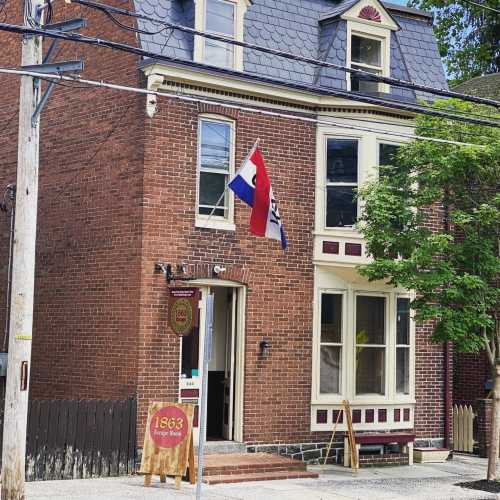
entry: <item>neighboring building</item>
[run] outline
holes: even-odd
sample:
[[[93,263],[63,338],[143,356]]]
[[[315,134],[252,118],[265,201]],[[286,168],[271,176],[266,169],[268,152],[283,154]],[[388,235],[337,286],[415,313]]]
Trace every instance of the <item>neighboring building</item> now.
[[[212,104],[140,96],[111,91],[57,87],[42,118],[39,223],[31,394],[33,398],[139,398],[139,429],[143,430],[149,402],[199,398],[200,357],[207,294],[215,293],[214,354],[209,371],[209,437],[262,445],[315,443],[328,440],[343,399],[351,402],[355,431],[413,430],[422,445],[442,446],[450,431],[451,361],[441,345],[431,343],[432,324],[415,325],[408,310],[410,293],[381,283],[368,283],[355,269],[367,261],[364,238],[353,228],[360,206],[352,199],[357,186],[376,173],[401,140],[386,131],[411,132],[412,114],[402,109],[352,100],[351,95],[390,96],[396,104],[416,102],[415,92],[350,77],[349,73],[314,66],[177,32],[138,36],[119,29],[101,14],[87,9],[88,35],[123,41],[172,57],[171,63],[140,59],[133,55],[65,43],[59,58],[85,57],[87,77],[233,102],[274,111],[298,112],[331,121],[331,125],[309,123],[290,118],[268,116]],[[447,86],[428,13],[375,0],[344,1],[318,0],[137,0],[121,5],[151,16],[270,47],[439,88]],[[276,241],[252,237],[248,232],[249,209],[228,193],[212,217],[208,217],[226,184],[258,137],[288,235],[289,249],[284,254]],[[171,284],[199,287],[201,319],[199,332],[181,340],[166,326],[168,287],[163,274],[155,272],[156,263],[184,266],[190,281]],[[0,187],[15,179],[16,131],[14,119],[0,137]],[[17,113],[18,79],[2,76],[1,124]],[[3,66],[19,65],[19,38],[2,33]],[[6,251],[1,253],[2,297],[4,301],[7,266]],[[9,2],[5,13],[20,24],[18,2]],[[75,7],[56,4],[55,15],[75,16]],[[438,231],[442,226],[442,213],[436,209],[428,223]],[[1,248],[7,248],[8,220],[1,220]],[[140,20],[142,30],[157,31],[159,26]],[[358,124],[374,131],[351,130],[348,126]],[[267,355],[260,349],[263,339],[270,344]],[[215,277],[214,265],[227,269]]]
[[[492,389],[491,371],[485,351],[479,354],[463,353],[457,353],[455,357],[454,370],[454,400],[455,404],[471,404],[476,405],[476,400],[486,398]],[[458,85],[452,89],[454,91],[486,98],[500,100],[500,73],[495,73],[474,78]]]

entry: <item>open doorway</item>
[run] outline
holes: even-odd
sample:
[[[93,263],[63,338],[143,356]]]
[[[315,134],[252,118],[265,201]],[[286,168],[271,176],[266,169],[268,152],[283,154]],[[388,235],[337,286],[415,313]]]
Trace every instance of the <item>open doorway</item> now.
[[[233,431],[233,415],[232,406],[234,402],[234,357],[235,338],[236,334],[235,309],[236,294],[234,288],[213,287],[211,291],[214,295],[213,333],[212,346],[212,355],[209,363],[208,378],[207,433],[207,440],[231,440]]]
[[[214,285],[205,282],[197,284],[201,292],[199,328],[189,336],[182,339],[181,350],[180,401],[199,404],[201,393],[202,361],[205,330],[206,304],[209,293],[214,295],[212,354],[208,369],[207,420],[206,438],[210,441],[242,441],[243,381],[244,349],[244,314],[245,288],[228,283]],[[198,430],[195,425],[195,443],[198,439]]]

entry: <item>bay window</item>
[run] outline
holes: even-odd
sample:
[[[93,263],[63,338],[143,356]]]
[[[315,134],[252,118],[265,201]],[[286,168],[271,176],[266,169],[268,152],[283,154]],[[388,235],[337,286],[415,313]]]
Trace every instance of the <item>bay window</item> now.
[[[396,393],[408,395],[410,392],[410,306],[410,298],[398,297],[396,309]]]
[[[356,351],[356,394],[385,394],[385,370],[386,340],[386,297],[358,295],[356,299],[355,331]]]
[[[357,217],[357,201],[355,197],[358,184],[358,141],[354,139],[346,139],[328,138],[326,147],[326,227],[350,227],[355,224]]]
[[[232,196],[226,189],[230,176],[234,171],[233,149],[234,139],[234,124],[230,121],[217,119],[209,117],[202,117],[199,123],[198,172],[197,207],[197,217],[208,219],[211,213],[213,221],[229,221],[232,217]]]
[[[325,393],[336,394],[340,393],[341,383],[342,338],[342,302],[343,296],[340,294],[323,293],[321,296],[321,323],[320,346],[320,393]]]

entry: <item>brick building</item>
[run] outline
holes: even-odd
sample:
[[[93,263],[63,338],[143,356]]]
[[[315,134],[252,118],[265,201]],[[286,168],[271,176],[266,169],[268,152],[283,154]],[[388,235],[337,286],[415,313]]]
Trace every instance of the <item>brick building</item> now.
[[[403,139],[387,132],[411,132],[412,114],[399,105],[416,102],[416,92],[356,78],[345,72],[301,63],[175,31],[139,36],[119,29],[100,13],[71,4],[55,8],[57,18],[83,16],[89,20],[84,34],[125,42],[172,58],[170,63],[102,49],[63,42],[58,59],[85,58],[85,77],[214,99],[215,104],[139,96],[102,89],[57,88],[43,116],[41,130],[40,196],[31,394],[33,398],[138,398],[141,431],[150,401],[196,399],[200,394],[200,356],[207,294],[215,293],[214,355],[209,370],[209,438],[264,445],[313,443],[327,440],[343,399],[351,401],[355,431],[413,430],[420,444],[441,446],[449,434],[450,358],[446,350],[430,341],[432,324],[415,325],[408,309],[410,292],[363,280],[355,267],[367,261],[363,237],[352,227],[359,209],[352,196],[359,183],[374,175]],[[441,88],[446,84],[428,13],[375,0],[302,0],[270,2],[265,0],[129,0],[119,6],[179,24],[384,75]],[[288,235],[289,249],[284,254],[275,241],[252,237],[248,231],[249,209],[229,193],[209,217],[226,184],[258,137]],[[167,326],[168,283],[154,268],[160,262],[185,271],[172,285],[200,288],[200,329],[180,340]],[[18,80],[1,75],[0,187],[15,180]],[[19,38],[2,33],[2,66],[19,65]],[[322,124],[254,113],[251,107],[321,118]],[[0,300],[5,301],[9,251],[2,251]],[[8,250],[8,217],[0,219],[0,248]],[[387,104],[353,101],[351,96],[391,97]],[[21,23],[19,4],[10,1],[5,12],[14,21]],[[156,24],[139,19],[139,29],[158,32]],[[430,222],[439,231],[441,213],[435,212]],[[224,107],[224,102],[239,103],[241,109]],[[214,275],[216,264],[226,269]]]

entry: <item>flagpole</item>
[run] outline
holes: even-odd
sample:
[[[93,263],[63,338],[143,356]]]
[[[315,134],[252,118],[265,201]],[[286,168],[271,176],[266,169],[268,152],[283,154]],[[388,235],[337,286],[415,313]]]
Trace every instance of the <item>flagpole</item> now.
[[[233,176],[233,178],[229,180],[223,192],[217,201],[215,205],[207,218],[204,223],[201,227],[204,229],[206,228],[214,213],[220,203],[225,196],[229,188],[229,183],[233,180],[237,173],[237,171]],[[257,138],[252,148],[240,165],[240,169],[244,165],[253,154],[257,148],[260,142],[260,138]]]

